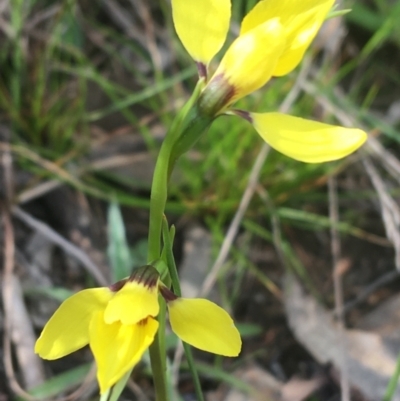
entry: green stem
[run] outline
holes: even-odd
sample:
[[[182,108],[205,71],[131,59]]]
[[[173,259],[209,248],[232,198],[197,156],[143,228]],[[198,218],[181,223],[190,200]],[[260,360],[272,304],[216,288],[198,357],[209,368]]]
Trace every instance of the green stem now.
[[[173,148],[176,141],[181,133],[185,118],[199,96],[203,84],[200,80],[191,97],[187,103],[176,117],[167,133],[160,150],[157,160],[154,173],[151,192],[150,205],[149,230],[148,243],[148,253],[147,258],[149,264],[160,258],[161,237],[162,221],[166,204],[168,192],[168,182],[173,166],[170,161]],[[156,401],[168,401],[168,396],[166,374],[165,332],[166,307],[161,301],[158,318],[160,326],[155,339],[149,349],[155,390],[156,392]]]
[[[204,398],[198,373],[196,367],[190,345],[182,341],[182,342],[184,349],[186,358],[188,362],[189,369],[191,372],[194,383],[195,390],[196,396],[198,401],[204,401]]]
[[[152,183],[150,203],[149,231],[148,242],[148,257],[147,259],[149,263],[159,258],[160,254],[160,247],[162,220],[164,214],[168,191],[168,181],[173,168],[173,163],[171,166],[171,152],[176,141],[181,133],[185,118],[195,103],[199,95],[204,83],[200,79],[191,97],[176,117],[167,133],[162,145],[157,159]]]
[[[162,338],[160,337],[165,337],[165,331],[159,330],[157,333],[153,342],[149,349],[151,365],[152,369],[154,385],[156,396],[156,401],[168,401],[168,396],[166,375],[165,360],[165,350],[161,343]]]
[[[396,365],[395,370],[390,380],[384,395],[383,401],[390,401],[392,400],[397,387],[400,375],[400,355],[399,353]]]
[[[171,232],[169,232],[167,218],[166,220],[165,215],[162,222],[163,240],[166,251],[167,264],[170,274],[172,282],[172,287],[175,294],[179,297],[181,297],[181,290],[178,273],[172,249],[171,234],[173,234],[174,227],[171,227]],[[200,401],[204,401],[204,397],[202,391],[201,384],[192,353],[190,345],[184,342],[182,342],[190,370],[193,378],[197,400]]]
[[[156,164],[152,184],[150,203],[149,235],[148,240],[148,262],[150,263],[159,258],[160,254],[161,223],[167,199],[168,170],[169,160],[169,156],[171,152],[171,147],[166,138],[161,147]]]

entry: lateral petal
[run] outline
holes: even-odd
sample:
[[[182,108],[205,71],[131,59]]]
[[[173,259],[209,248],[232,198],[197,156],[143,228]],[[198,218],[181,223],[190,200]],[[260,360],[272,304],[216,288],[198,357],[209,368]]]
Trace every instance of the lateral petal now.
[[[285,155],[297,160],[309,163],[317,163],[335,160],[342,158],[350,154],[363,145],[367,138],[366,133],[360,129],[346,128],[338,126],[334,126],[310,120],[278,113],[251,113],[250,116],[252,118],[254,127],[264,140],[272,147]]]
[[[107,288],[94,288],[81,291],[73,295],[64,301],[48,321],[35,345],[35,352],[42,358],[51,360],[60,358],[73,352],[83,347],[89,343],[89,326],[92,316],[97,312],[103,310],[112,296],[112,292]]]
[[[232,319],[226,311],[217,305],[206,299],[195,299],[177,298],[176,300],[168,302],[169,316],[172,329],[182,340],[193,346],[202,350],[221,355],[233,357],[238,355],[241,349],[241,339]]]
[[[197,0],[194,2],[186,0],[172,0],[172,8],[173,20],[176,31],[183,45],[194,60],[207,65],[214,56],[221,48],[226,38],[228,32],[231,13],[231,4],[230,0]]]
[[[120,380],[125,373],[139,362],[145,350],[150,346],[153,341],[158,328],[158,322],[154,319],[150,317],[139,323],[134,325],[124,325],[119,322],[108,324],[105,323],[103,313],[100,312],[95,314],[91,322],[89,331],[90,341],[90,346],[95,358],[97,367],[97,377],[100,387],[101,395]]]
[[[285,49],[273,72],[272,76],[282,76],[292,71],[299,63],[308,47],[320,28],[333,4],[335,0],[306,0],[302,1],[290,0],[282,0],[278,1],[262,0],[247,14],[242,23],[241,28],[241,36],[255,27],[271,19],[278,18],[284,28],[287,41]]]
[[[109,324],[119,321],[125,325],[130,325],[135,324],[149,316],[157,316],[159,312],[158,295],[158,285],[150,286],[134,281],[128,281],[113,297],[108,304],[105,310],[104,317],[106,323]]]

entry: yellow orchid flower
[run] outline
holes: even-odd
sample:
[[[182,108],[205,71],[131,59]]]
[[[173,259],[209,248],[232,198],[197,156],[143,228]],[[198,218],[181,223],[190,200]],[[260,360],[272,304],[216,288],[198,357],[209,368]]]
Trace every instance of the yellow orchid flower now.
[[[88,289],[78,292],[63,302],[46,324],[35,346],[35,352],[45,359],[51,360],[60,358],[89,344],[97,364],[97,377],[102,394],[121,379],[123,375],[139,362],[146,349],[152,344],[159,325],[155,318],[159,312],[158,293],[163,296],[167,303],[172,330],[184,341],[202,350],[225,356],[237,356],[241,348],[240,336],[230,316],[221,308],[208,300],[179,298],[163,285],[155,268],[150,265],[135,270],[131,276],[109,287]]]
[[[278,151],[297,160],[312,163],[335,160],[344,157],[358,149],[366,140],[367,134],[360,130],[328,125],[275,113],[249,113],[238,110],[230,113],[228,109],[232,103],[262,87],[274,76],[282,76],[292,71],[300,62],[333,5],[335,0],[260,0],[242,21],[240,33],[227,50],[214,74],[207,80],[208,64],[222,46],[228,31],[227,21],[230,17],[230,2],[226,0],[198,0],[194,3],[183,0],[172,0],[173,20],[178,35],[187,51],[197,63],[200,76],[206,83],[198,102],[199,110],[205,115],[212,117],[223,113],[239,115],[252,123],[262,138]]]

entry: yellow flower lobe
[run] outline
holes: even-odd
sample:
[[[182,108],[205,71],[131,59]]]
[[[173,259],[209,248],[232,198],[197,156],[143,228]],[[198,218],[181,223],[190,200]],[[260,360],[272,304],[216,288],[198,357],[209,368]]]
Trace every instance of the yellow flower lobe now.
[[[316,35],[325,19],[327,14],[333,5],[334,0],[305,0],[301,1],[291,0],[282,0],[276,1],[266,0],[262,0],[247,14],[242,23],[240,35],[242,35],[271,19],[278,18],[284,30],[284,34],[286,38],[286,45],[284,51],[276,65],[272,74],[274,76],[282,76],[292,71],[299,63],[303,57],[305,52]]]
[[[172,329],[182,340],[199,349],[220,355],[233,357],[238,355],[241,349],[241,339],[232,319],[226,311],[210,301],[205,299],[196,299],[178,298],[175,300],[168,302],[168,306],[170,321]]]
[[[144,352],[151,344],[158,329],[158,322],[150,316],[138,324],[126,325],[117,322],[110,324],[105,324],[103,313],[99,312],[92,319],[89,330],[90,342],[90,346],[95,358],[97,367],[97,377],[100,387],[100,392],[103,393],[121,379],[125,373],[140,361]]]
[[[69,354],[83,347],[89,343],[89,325],[94,313],[104,310],[108,302],[112,297],[112,292],[107,288],[95,288],[81,291],[73,295],[64,301],[51,317],[43,329],[41,334],[35,345],[35,352],[44,359],[54,360]]]
[[[367,138],[366,133],[358,129],[334,126],[314,121],[279,113],[250,113],[250,117],[256,130],[265,141],[272,147],[282,153],[294,159],[309,163],[317,163],[335,160],[342,158],[350,154],[363,145]]]
[[[149,287],[141,283],[128,281],[113,297],[108,303],[105,309],[104,318],[106,323],[109,324],[119,321],[123,324],[128,325],[135,324],[149,316],[157,316],[159,312],[158,293],[157,286],[151,286]]]
[[[214,81],[218,80],[226,86],[225,80],[233,87],[232,96],[226,102],[225,107],[241,98],[265,85],[271,77],[277,63],[284,49],[286,40],[283,34],[283,29],[278,19],[273,19],[260,25],[240,36],[234,41],[225,54],[217,70],[204,91],[205,93],[210,88],[214,88],[218,83],[214,84]]]
[[[214,56],[221,48],[226,38],[229,26],[231,11],[231,4],[230,0],[196,0],[195,2],[186,0],[172,0],[173,21],[175,26],[176,31],[182,43],[188,52],[195,61],[207,65]]]

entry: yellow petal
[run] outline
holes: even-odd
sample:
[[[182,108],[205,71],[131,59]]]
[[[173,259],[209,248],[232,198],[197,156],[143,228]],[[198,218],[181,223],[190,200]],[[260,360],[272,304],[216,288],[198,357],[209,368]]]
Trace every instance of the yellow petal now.
[[[119,380],[130,369],[139,362],[145,350],[150,346],[153,341],[158,328],[158,322],[154,319],[150,317],[141,323],[133,325],[124,325],[118,322],[111,324],[105,324],[103,313],[99,312],[94,315],[90,325],[90,346],[95,358],[97,367],[97,377],[100,387],[100,391],[102,394]]]
[[[227,312],[215,304],[205,299],[193,299],[177,298],[176,300],[168,302],[169,316],[172,329],[182,340],[193,346],[202,350],[225,356],[237,356],[241,349],[241,339],[238,331],[234,325],[233,321]]]
[[[210,80],[209,85],[211,87],[223,76],[234,88],[230,103],[232,103],[242,97],[262,87],[270,78],[275,68],[277,62],[284,48],[285,42],[282,27],[278,20],[274,19],[258,26],[245,34],[238,37],[228,49],[212,79]]]
[[[264,140],[272,147],[282,153],[294,159],[309,163],[316,163],[336,160],[345,157],[359,148],[366,141],[367,137],[366,133],[361,130],[329,125],[322,123],[282,114],[278,113],[251,113],[251,117],[255,128]]]
[[[225,41],[229,27],[231,11],[231,4],[230,0],[198,0],[194,1],[182,0],[172,0],[173,19],[176,31],[182,43],[188,52],[195,61],[204,63],[206,65],[220,49]]]
[[[335,0],[282,0],[276,1],[264,0],[257,3],[256,5],[243,20],[241,28],[241,35],[249,31],[255,27],[271,19],[278,18],[284,28],[287,41],[285,49],[273,72],[272,76],[281,76],[286,74],[293,70],[299,63],[308,47],[320,28],[333,4]]]
[[[35,351],[40,357],[51,360],[60,358],[77,350],[83,347],[89,343],[89,325],[93,314],[104,309],[107,303],[112,298],[112,292],[107,288],[95,288],[81,291],[73,295],[62,303],[47,323],[35,345]]]
[[[149,316],[157,316],[159,312],[158,295],[158,286],[156,285],[148,286],[136,281],[128,281],[113,297],[108,304],[105,310],[104,318],[106,323],[110,324],[119,321],[123,324],[128,325],[135,324]]]

